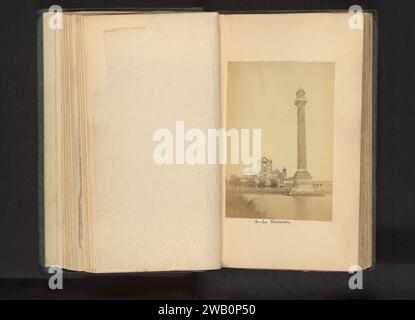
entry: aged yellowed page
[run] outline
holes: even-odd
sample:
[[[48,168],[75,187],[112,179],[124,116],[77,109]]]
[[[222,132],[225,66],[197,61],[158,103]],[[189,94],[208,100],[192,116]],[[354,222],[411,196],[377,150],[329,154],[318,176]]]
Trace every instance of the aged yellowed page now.
[[[90,175],[91,171],[89,152],[91,145],[89,140],[88,127],[89,118],[85,108],[84,91],[85,87],[84,78],[85,67],[83,57],[82,33],[81,29],[82,25],[79,15],[71,14],[66,14],[62,16],[61,28],[53,28],[48,24],[54,17],[49,13],[43,13],[43,61],[44,71],[43,75],[44,146],[44,218],[45,266],[57,265],[72,270],[89,270],[91,254],[89,250],[90,246],[90,198]]]
[[[255,175],[245,173],[242,165],[227,165],[223,173],[223,267],[306,270],[347,270],[358,263],[361,130],[362,94],[363,30],[349,28],[350,14],[326,13],[305,13],[301,14],[221,15],[220,20],[221,39],[222,125],[231,128],[262,128],[262,147],[261,170]]]
[[[159,165],[154,162],[153,153],[158,142],[154,141],[154,133],[160,129],[168,129],[174,134],[177,121],[183,121],[185,128],[213,129],[220,125],[219,97],[219,44],[218,15],[209,13],[173,14],[131,14],[87,15],[83,16],[87,89],[87,104],[93,115],[93,140],[95,213],[93,220],[94,265],[91,271],[102,272],[160,271],[216,269],[221,267],[220,168],[216,165]]]

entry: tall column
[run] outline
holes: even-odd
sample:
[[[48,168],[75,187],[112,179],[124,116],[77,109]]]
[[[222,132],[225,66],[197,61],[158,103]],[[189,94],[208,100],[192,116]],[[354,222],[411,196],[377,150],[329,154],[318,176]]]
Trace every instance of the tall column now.
[[[297,169],[307,169],[306,152],[306,139],[305,116],[305,107],[306,101],[300,101],[296,100],[297,110]]]
[[[306,142],[306,128],[305,107],[307,100],[304,90],[300,87],[296,93],[296,99],[294,103],[297,108],[297,170],[293,178],[293,188],[290,193],[291,195],[298,196],[303,196],[314,195],[314,191],[312,187],[312,177],[307,169]]]

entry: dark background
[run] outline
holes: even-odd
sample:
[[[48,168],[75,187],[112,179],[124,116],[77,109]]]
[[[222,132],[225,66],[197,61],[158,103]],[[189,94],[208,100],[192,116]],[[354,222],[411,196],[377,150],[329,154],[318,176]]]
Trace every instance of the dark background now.
[[[1,0],[0,5],[0,116],[1,122],[0,165],[0,298],[199,298],[220,299],[224,298],[263,299],[311,298],[330,299],[415,298],[415,176],[413,150],[415,107],[414,103],[415,81],[415,1],[313,1],[309,0],[243,1],[88,1],[37,1],[33,0],[21,1]],[[375,270],[364,272],[364,290],[351,291],[348,287],[349,274],[343,273],[241,270],[227,269],[216,271],[195,273],[128,275],[64,275],[64,290],[49,290],[47,281],[48,275],[41,272],[38,260],[38,219],[37,134],[36,11],[57,3],[64,8],[119,7],[203,7],[206,11],[225,10],[346,10],[353,4],[377,11],[379,36],[378,47],[377,144],[376,148],[377,164],[377,233],[376,266]]]

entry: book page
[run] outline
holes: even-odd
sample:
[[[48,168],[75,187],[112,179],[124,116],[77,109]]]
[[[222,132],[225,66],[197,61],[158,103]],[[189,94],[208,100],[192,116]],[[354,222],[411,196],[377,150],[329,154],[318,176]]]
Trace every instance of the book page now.
[[[242,164],[226,164],[223,175],[223,263],[224,267],[306,270],[347,270],[358,263],[361,127],[362,91],[363,30],[349,28],[350,14],[330,13],[305,13],[301,14],[221,15],[220,20],[221,35],[222,107],[222,125],[229,129],[261,129],[261,152],[255,172]]]
[[[173,162],[168,164],[158,164],[154,159],[155,150],[161,142],[157,137],[157,133],[171,133],[173,150],[184,141],[176,131],[182,123],[186,131],[191,128],[217,128],[220,124],[219,97],[219,44],[218,15],[208,13],[174,14],[130,14],[84,15],[84,32],[88,105],[93,113],[93,140],[95,212],[93,219],[94,272],[111,272],[197,270],[216,269],[221,267],[221,255],[220,168],[216,165],[194,165],[180,164],[180,151],[172,156]]]

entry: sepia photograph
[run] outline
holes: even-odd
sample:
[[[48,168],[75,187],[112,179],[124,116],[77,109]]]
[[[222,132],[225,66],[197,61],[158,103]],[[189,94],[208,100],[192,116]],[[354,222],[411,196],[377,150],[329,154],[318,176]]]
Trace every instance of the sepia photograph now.
[[[263,62],[228,62],[228,83],[226,117],[227,129],[234,128],[261,129],[261,154],[256,170],[252,170],[242,163],[226,165],[225,217],[231,218],[306,220],[332,221],[333,150],[334,134],[334,94],[335,62]]]

